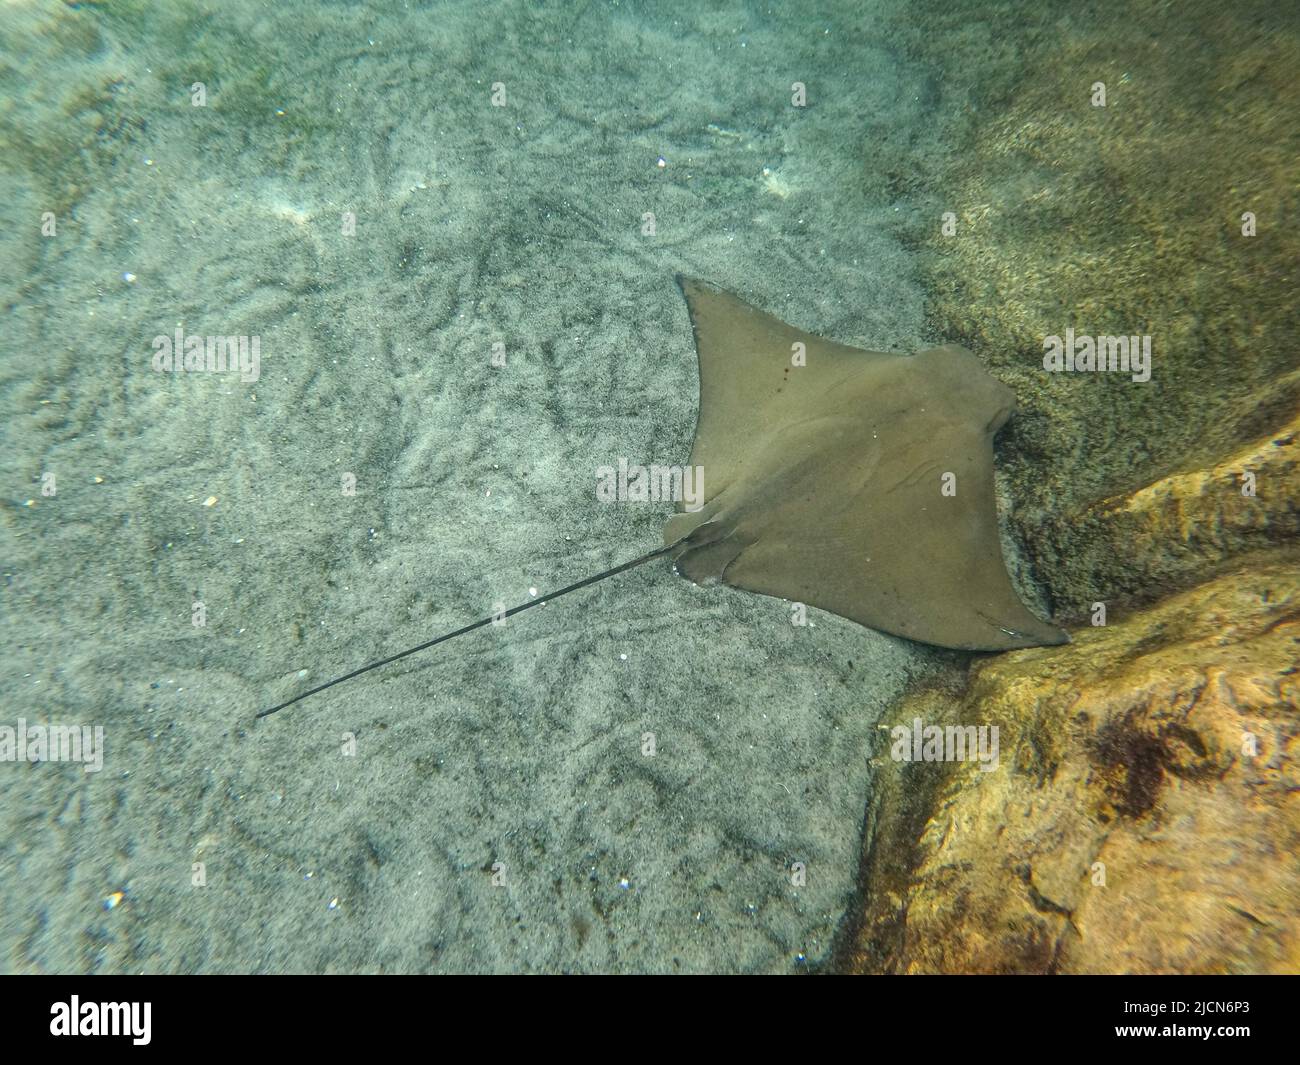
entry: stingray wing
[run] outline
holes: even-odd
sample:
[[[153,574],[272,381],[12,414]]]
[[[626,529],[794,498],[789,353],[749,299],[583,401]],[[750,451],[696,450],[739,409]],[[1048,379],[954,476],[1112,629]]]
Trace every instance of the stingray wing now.
[[[916,416],[912,425],[877,434],[878,453],[860,451],[856,460],[826,454],[816,471],[785,491],[764,493],[769,505],[745,511],[723,542],[743,546],[716,576],[737,587],[813,605],[877,629],[926,643],[969,650],[997,650],[1068,642],[1064,632],[1030,614],[1013,588],[1002,557],[994,498],[992,445],[989,434],[936,417]],[[910,450],[919,434],[929,442],[923,455]],[[810,510],[811,499],[831,502]]]
[[[1016,595],[1002,557],[994,495],[992,437],[1015,407],[1011,391],[991,377],[970,352],[950,346],[907,357],[853,349],[808,334],[697,282],[679,279],[690,307],[700,360],[701,410],[691,462],[704,468],[705,508],[697,514],[679,514],[668,524],[666,540],[689,537],[675,561],[679,571],[698,582],[717,578],[734,586],[820,607],[868,626],[920,641],[960,649],[995,650],[1068,642],[1065,632],[1034,617]],[[793,344],[805,344],[806,366],[791,364]]]
[[[852,380],[866,363],[894,360],[899,356],[856,349],[807,333],[755,308],[731,294],[679,275],[676,279],[685,296],[693,328],[699,364],[700,404],[690,464],[703,467],[711,495],[720,491],[743,470],[755,439],[777,425],[816,417],[823,393],[838,380]],[[795,345],[801,344],[805,366],[794,365]],[[766,421],[755,418],[758,411]]]

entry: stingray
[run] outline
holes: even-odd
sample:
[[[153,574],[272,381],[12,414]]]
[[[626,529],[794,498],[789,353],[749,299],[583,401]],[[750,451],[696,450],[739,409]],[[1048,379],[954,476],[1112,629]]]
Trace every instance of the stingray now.
[[[995,500],[993,438],[1015,410],[1014,394],[963,347],[948,345],[905,355],[857,349],[798,329],[708,284],[678,276],[694,332],[700,379],[699,415],[689,464],[703,471],[704,497],[693,511],[683,501],[664,528],[664,545],[628,562],[358,668],[258,713],[262,718],[327,688],[660,558],[670,556],[678,573],[698,583],[719,583],[824,609],[868,627],[926,644],[968,651],[998,651],[1069,642],[1067,633],[1033,615],[1015,592],[1002,555]]]

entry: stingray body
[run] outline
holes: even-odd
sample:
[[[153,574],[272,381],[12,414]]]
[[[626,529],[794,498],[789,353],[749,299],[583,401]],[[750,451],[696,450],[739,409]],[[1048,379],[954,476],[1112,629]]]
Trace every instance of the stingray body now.
[[[664,529],[665,546],[608,570],[353,670],[257,714],[262,718],[329,687],[664,556],[672,557],[678,572],[698,582],[720,581],[735,587],[815,606],[879,630],[948,648],[992,651],[1068,642],[1066,633],[1030,614],[1012,587],[1001,552],[994,495],[992,438],[1014,410],[1014,396],[965,349],[949,345],[906,356],[857,349],[806,333],[702,282],[678,277],[690,314],[699,359],[700,405],[690,464],[704,469],[705,498],[700,509],[676,513]]]
[[[994,495],[992,438],[1014,411],[1014,397],[968,350],[950,345],[907,356],[856,349],[806,333],[701,282],[678,277],[692,317],[699,362],[701,406],[690,464],[704,469],[704,507],[676,515],[665,527],[665,543],[676,545],[677,571],[697,582],[718,580],[740,588],[820,607],[865,625],[918,641],[966,650],[999,650],[1068,642],[1066,633],[1030,614],[1012,587],[1001,552]]]

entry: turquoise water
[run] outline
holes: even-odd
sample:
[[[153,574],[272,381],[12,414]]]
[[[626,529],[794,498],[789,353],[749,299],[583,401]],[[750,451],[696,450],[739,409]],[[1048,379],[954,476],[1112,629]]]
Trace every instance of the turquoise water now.
[[[615,5],[513,6],[488,17],[474,5],[17,4],[6,6],[8,125],[24,154],[5,173],[6,621],[5,702],[13,718],[104,726],[103,771],[58,764],[5,767],[4,968],[21,971],[794,970],[826,959],[854,885],[873,722],[882,704],[937,655],[824,614],[796,630],[779,601],[692,585],[652,566],[253,724],[252,713],[301,687],[653,548],[671,506],[600,506],[592,471],[611,460],[686,462],[696,412],[695,354],[675,272],[705,277],[807,326],[868,347],[909,349],[923,335],[922,294],[889,226],[906,204],[862,194],[860,127],[910,141],[925,92],[870,28],[870,10],[779,15],[745,8],[654,10]],[[156,337],[258,337],[258,372],[158,372]]]
[[[828,967],[854,909],[880,713],[914,681],[960,677],[965,657],[880,634],[822,611],[798,627],[781,600],[685,582],[656,562],[254,721],[256,711],[349,669],[655,549],[671,504],[604,506],[592,491],[599,466],[687,461],[698,407],[695,348],[675,273],[704,278],[801,327],[874,351],[908,351],[935,342],[915,239],[920,185],[951,161],[943,135],[964,108],[907,49],[893,0],[805,5],[292,3],[9,3],[3,5],[0,402],[3,406],[3,722],[102,728],[99,771],[74,762],[0,763],[0,970],[20,972],[526,971],[793,972]],[[997,62],[1002,80],[1017,61],[975,37],[971,61]],[[204,350],[185,370],[187,337]]]

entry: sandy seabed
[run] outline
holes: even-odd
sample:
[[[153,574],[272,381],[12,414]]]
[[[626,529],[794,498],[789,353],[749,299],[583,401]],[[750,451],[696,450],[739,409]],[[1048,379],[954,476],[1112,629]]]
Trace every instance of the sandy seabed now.
[[[910,204],[864,180],[875,152],[929,154],[926,89],[872,31],[873,5],[769,15],[574,5],[530,15],[523,4],[487,18],[473,3],[426,10],[304,4],[5,5],[5,155],[0,199],[5,325],[0,339],[3,721],[103,727],[103,770],[66,763],[0,763],[0,968],[9,971],[790,971],[824,962],[853,892],[878,714],[913,678],[952,668],[952,658],[817,611],[800,629],[781,600],[689,584],[655,564],[320,696],[255,726],[252,714],[334,674],[654,548],[669,508],[597,503],[594,470],[617,461],[684,463],[698,402],[694,344],[674,273],[704,277],[796,324],[862,347],[907,351],[927,341],[912,257],[890,234]],[[155,337],[182,335],[258,338],[258,374],[154,372]],[[807,84],[807,107],[792,106],[793,82]]]

